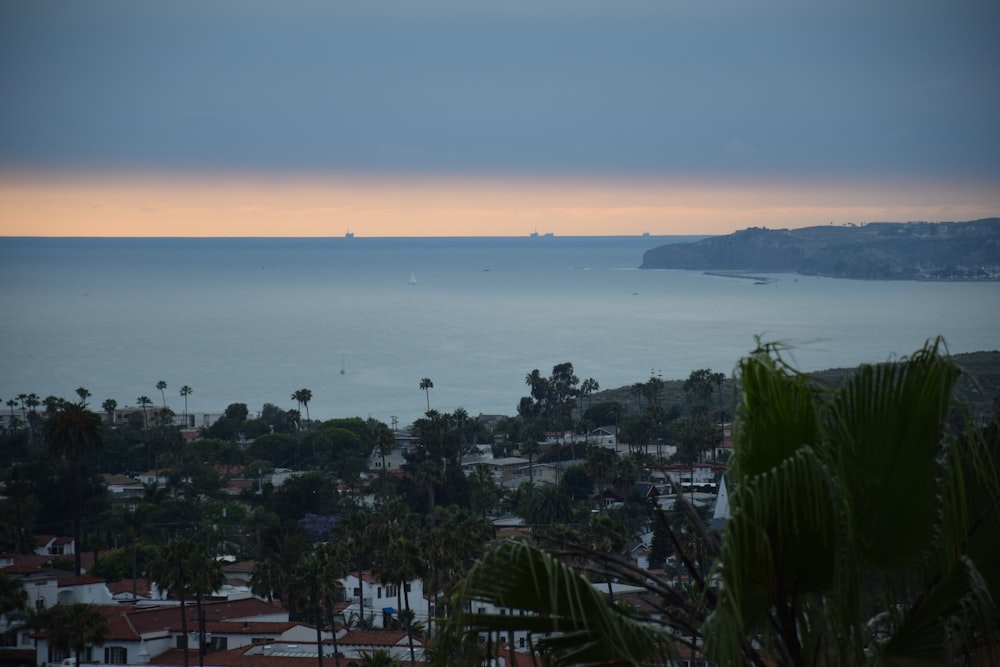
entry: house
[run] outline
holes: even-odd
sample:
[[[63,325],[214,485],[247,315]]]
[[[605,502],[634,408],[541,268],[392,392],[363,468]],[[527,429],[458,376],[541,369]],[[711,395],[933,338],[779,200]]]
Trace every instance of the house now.
[[[338,650],[349,658],[360,659],[365,655],[380,650],[387,652],[393,658],[407,665],[410,657],[409,648],[409,639],[405,631],[382,631],[353,629],[338,635]],[[419,638],[413,637],[414,655],[418,661],[423,661],[423,643]]]
[[[28,596],[28,603],[38,608],[51,607],[57,604],[85,603],[90,604],[110,604],[113,600],[104,579],[85,575],[77,576],[68,576],[35,566],[21,568],[21,572],[15,573],[16,567],[4,568],[4,572],[11,578],[19,581]]]
[[[113,498],[117,500],[126,500],[130,498],[140,497],[144,494],[145,488],[142,482],[135,478],[122,474],[103,474],[101,477],[102,481]]]
[[[108,582],[107,587],[114,601],[120,603],[134,603],[140,601],[149,601],[154,599],[155,590],[148,579],[138,578],[134,580],[130,578],[121,580],[114,582]]]
[[[167,486],[169,479],[170,469],[155,469],[137,474],[137,478],[142,484],[147,485],[157,484],[160,488]]]
[[[58,556],[72,556],[75,552],[75,540],[71,537],[51,535],[34,535],[35,553],[39,555]]]
[[[506,415],[480,413],[477,417],[477,422],[483,426],[490,433],[494,433],[499,424],[504,420],[508,418]]]
[[[11,557],[0,557],[0,563],[4,564],[2,571],[10,578],[20,582],[28,597],[28,605],[37,609],[50,608],[58,604],[82,603],[87,604],[113,604],[113,599],[103,579],[84,576],[76,577],[58,575],[44,569],[36,560],[49,558],[36,555],[22,555]],[[13,649],[20,650],[35,650],[36,638],[32,631],[25,629],[10,638]],[[6,634],[12,625],[11,620],[5,616],[0,616],[0,634]],[[40,660],[35,664],[46,664]]]
[[[299,640],[277,639],[272,641],[255,643],[209,654],[204,661],[207,667],[310,667],[316,664],[318,651],[322,649],[324,658],[333,659],[334,649],[332,638],[326,639],[319,646],[314,637],[310,640]],[[409,640],[405,632],[396,631],[342,630],[338,633],[337,650],[342,666],[348,662],[359,662],[367,655],[379,650],[386,651],[392,658],[409,665]],[[182,652],[174,649],[149,660],[150,664],[165,667],[180,667],[182,663]],[[419,638],[413,637],[414,653],[418,664],[424,664],[423,643]]]
[[[394,447],[383,457],[378,447],[375,447],[369,457],[368,463],[369,469],[376,471],[382,470],[384,457],[385,469],[388,471],[400,470],[406,461],[403,451],[398,447]]]
[[[602,426],[594,429],[587,433],[585,437],[585,441],[590,444],[617,451],[617,437],[618,427],[613,426]]]
[[[523,469],[527,467],[530,459],[521,457],[503,457],[490,460],[471,462],[467,464],[463,464],[463,469],[467,475],[472,474],[478,465],[486,465],[498,483],[502,483],[512,479],[519,479],[524,476]]]
[[[398,584],[380,582],[370,571],[364,571],[359,574],[354,572],[341,580],[348,602],[344,610],[345,619],[352,616],[371,619],[375,627],[382,628],[389,626],[393,618],[398,614],[398,610],[404,606],[403,593]],[[419,579],[415,579],[406,584],[406,594],[415,619],[426,623],[432,612],[431,605],[424,597],[423,581]]]
[[[188,633],[182,634],[182,609],[176,605],[148,607],[105,604],[93,606],[105,617],[109,627],[109,636],[102,647],[88,647],[81,657],[82,661],[103,664],[138,665],[151,663],[158,657],[187,645],[190,652],[197,651],[200,642],[196,607],[192,604],[184,609]],[[236,602],[210,602],[203,604],[205,627],[204,645],[207,651],[215,652],[277,641],[292,642],[316,640],[315,628],[288,620],[287,613],[267,603],[255,599]],[[57,664],[69,656],[49,645],[47,635],[37,634],[36,657],[39,664]]]
[[[249,586],[252,575],[256,565],[256,561],[251,560],[246,561],[224,562],[221,563],[223,574],[227,584],[234,586]]]

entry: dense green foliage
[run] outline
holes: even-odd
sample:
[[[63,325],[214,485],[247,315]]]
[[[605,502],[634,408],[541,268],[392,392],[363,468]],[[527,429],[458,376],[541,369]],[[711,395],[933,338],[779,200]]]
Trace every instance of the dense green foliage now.
[[[952,391],[962,371],[941,352],[938,342],[897,363],[861,367],[849,382],[833,390],[787,366],[776,347],[764,346],[741,363],[739,378],[744,388],[730,498],[732,515],[720,537],[708,532],[694,512],[688,512],[691,540],[661,521],[663,531],[689,578],[688,588],[634,568],[591,547],[562,547],[550,553],[526,543],[508,542],[491,551],[467,576],[455,605],[477,599],[532,612],[528,617],[469,612],[455,616],[448,628],[455,637],[482,631],[500,637],[511,631],[528,631],[549,664],[645,664],[676,657],[683,646],[724,664],[842,665],[847,664],[938,665],[963,663],[979,649],[996,643],[1000,575],[1000,439],[996,422],[984,429],[952,418]],[[599,595],[586,573],[614,577],[643,589],[654,614],[620,606]],[[709,572],[700,561],[716,559]]]

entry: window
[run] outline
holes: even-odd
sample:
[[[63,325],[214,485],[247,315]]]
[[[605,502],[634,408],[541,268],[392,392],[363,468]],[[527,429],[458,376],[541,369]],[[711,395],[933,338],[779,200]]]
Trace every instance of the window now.
[[[397,594],[396,585],[386,585],[385,590],[385,594],[387,598],[395,597]]]
[[[48,663],[60,663],[64,660],[70,657],[69,651],[59,649],[50,645],[48,652]]]
[[[104,653],[104,662],[107,664],[112,664],[123,665],[128,664],[127,648],[123,647],[106,647]]]
[[[252,644],[266,644],[275,642],[273,637],[254,637],[250,640]]]
[[[382,587],[378,587],[377,590],[377,598],[380,599],[382,598]]]
[[[519,639],[519,647],[521,648],[525,648],[526,644],[526,640],[524,636]]]

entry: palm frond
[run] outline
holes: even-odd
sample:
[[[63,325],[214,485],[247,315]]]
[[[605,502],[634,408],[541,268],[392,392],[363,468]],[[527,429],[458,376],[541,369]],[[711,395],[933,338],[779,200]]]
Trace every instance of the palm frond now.
[[[880,569],[905,568],[922,555],[937,521],[940,502],[938,487],[941,470],[942,437],[953,387],[959,376],[959,368],[939,353],[938,344],[929,345],[900,363],[861,367],[845,387],[836,394],[826,421],[829,440],[829,453],[851,506],[856,545],[862,557]]]
[[[525,610],[526,616],[465,612],[454,615],[448,622],[456,628],[467,628],[473,632],[509,632],[525,630],[532,634],[535,645],[551,659],[553,665],[597,665],[642,664],[648,660],[661,659],[675,655],[674,637],[656,624],[625,613],[611,602],[591,583],[567,565],[532,545],[513,541],[502,544],[488,553],[468,574],[458,595],[465,603],[475,606],[477,600],[502,608]]]
[[[893,629],[890,639],[883,646],[875,646],[873,651],[876,664],[890,666],[925,665],[929,667],[953,663],[959,655],[960,648],[974,645],[977,632],[988,631],[995,625],[995,607],[986,583],[970,558],[961,558],[925,596],[921,597],[911,606],[899,627]]]

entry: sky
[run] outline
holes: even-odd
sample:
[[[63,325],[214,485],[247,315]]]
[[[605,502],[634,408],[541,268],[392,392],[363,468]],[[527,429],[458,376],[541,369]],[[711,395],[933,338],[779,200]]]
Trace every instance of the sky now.
[[[326,236],[516,236],[535,231],[565,235],[726,233],[749,226],[786,227],[875,221],[960,220],[1000,215],[1000,4],[993,0],[841,0],[833,4],[782,0],[425,0],[222,1],[5,0],[0,9],[0,236]]]

